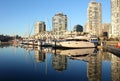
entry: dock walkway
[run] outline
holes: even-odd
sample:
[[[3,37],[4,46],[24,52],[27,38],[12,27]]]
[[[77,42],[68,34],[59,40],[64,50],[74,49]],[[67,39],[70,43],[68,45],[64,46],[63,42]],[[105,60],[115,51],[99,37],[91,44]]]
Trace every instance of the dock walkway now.
[[[108,51],[118,56],[120,56],[120,48],[116,48],[115,46],[108,45],[110,46],[106,46],[107,51]]]

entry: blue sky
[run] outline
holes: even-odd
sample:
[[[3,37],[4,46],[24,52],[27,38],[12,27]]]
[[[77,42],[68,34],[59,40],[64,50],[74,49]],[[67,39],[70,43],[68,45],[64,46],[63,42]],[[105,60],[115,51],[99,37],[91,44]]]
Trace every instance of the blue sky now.
[[[27,35],[29,33],[27,32],[32,32],[31,34],[35,33],[34,32],[34,23],[37,21],[45,21],[45,22],[47,26],[47,30],[51,30],[52,28],[52,17],[59,12],[62,12],[67,15],[68,19],[68,30],[69,30],[73,29],[74,25],[79,24],[83,26],[87,21],[87,8],[90,1],[91,0],[0,0],[0,34],[4,34],[13,35],[17,34],[23,36]],[[98,2],[102,3],[102,13],[103,23],[110,23],[110,0],[95,0]]]

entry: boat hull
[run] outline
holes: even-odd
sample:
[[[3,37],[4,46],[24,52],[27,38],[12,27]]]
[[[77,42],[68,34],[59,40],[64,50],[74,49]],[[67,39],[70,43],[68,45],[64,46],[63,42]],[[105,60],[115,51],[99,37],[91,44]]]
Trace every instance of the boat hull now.
[[[66,41],[62,42],[56,42],[53,46],[53,48],[60,48],[65,49],[63,48],[73,49],[86,48],[95,48],[96,47],[94,43],[81,41],[80,42],[78,41],[71,41],[67,42],[69,41]]]

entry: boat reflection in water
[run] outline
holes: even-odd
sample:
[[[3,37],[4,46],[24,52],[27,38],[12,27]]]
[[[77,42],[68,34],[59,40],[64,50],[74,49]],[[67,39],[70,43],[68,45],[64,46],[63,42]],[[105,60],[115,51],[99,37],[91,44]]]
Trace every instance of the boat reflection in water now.
[[[28,45],[20,47],[15,47],[10,45],[6,46],[1,45],[0,48],[0,65],[1,63],[0,70],[0,81],[50,81],[48,80],[56,81],[60,80],[61,81],[120,81],[120,57],[113,54],[104,50],[96,50],[95,48],[83,49],[79,49],[59,50],[55,50],[51,48],[44,48],[32,46]]]
[[[78,60],[82,60],[87,61],[91,58],[88,58],[92,55],[97,53],[97,50],[95,48],[92,48],[88,49],[73,49],[65,50],[61,50],[55,49],[57,50],[52,50],[53,55],[52,56],[52,64],[55,69],[56,70],[61,71],[66,70],[67,64],[67,58],[68,56],[70,60],[71,59],[74,60],[72,59]]]
[[[89,80],[90,81],[101,81],[102,67],[102,61],[101,54],[97,54],[102,52],[98,52],[97,49],[93,48],[89,48],[91,49],[76,49],[62,50],[53,50],[53,59],[52,57],[53,61],[53,67],[58,70],[62,70],[61,71],[64,69],[65,71],[67,67],[67,59],[68,61],[67,57],[70,57],[68,58],[72,60],[85,61],[87,64],[87,76]]]
[[[81,60],[85,58],[85,57],[89,57],[89,56],[97,53],[97,49],[93,48],[87,48],[85,49],[75,49],[61,50],[55,50],[51,51],[55,54],[58,54],[66,56],[68,56],[72,59],[76,59]]]
[[[33,51],[34,50],[34,46],[32,45],[21,45],[21,48],[23,48],[27,51]]]
[[[47,59],[46,55],[48,54],[52,54],[51,57],[52,67],[53,67],[55,71],[59,72],[63,72],[64,73],[63,71],[70,70],[68,66],[69,66],[69,60],[73,60],[71,61],[72,63],[75,60],[79,61],[81,64],[81,60],[82,61],[86,63],[86,67],[83,68],[86,68],[87,72],[86,74],[88,81],[102,81],[102,77],[101,79],[102,76],[105,81],[106,81],[106,78],[109,81],[111,80],[109,79],[115,80],[119,80],[119,76],[118,73],[120,70],[119,66],[120,64],[120,58],[110,53],[101,51],[102,50],[98,50],[94,48],[80,49],[71,49],[63,50],[58,49],[54,50],[50,48],[43,48],[38,47],[34,48],[34,59],[35,61],[40,63],[42,62],[46,63],[45,59],[46,60]],[[107,75],[105,79],[102,75],[102,73],[106,73],[101,70],[104,70],[102,62],[106,63],[110,62],[108,61],[111,61],[111,68],[110,67],[107,69],[111,69],[111,74],[112,75]],[[74,64],[75,63],[71,64],[71,66],[74,65]],[[77,66],[75,65],[74,69]],[[79,65],[78,63],[78,65],[77,68]],[[81,68],[83,67],[82,65]],[[118,72],[115,71],[117,70]],[[112,78],[109,78],[110,77]]]

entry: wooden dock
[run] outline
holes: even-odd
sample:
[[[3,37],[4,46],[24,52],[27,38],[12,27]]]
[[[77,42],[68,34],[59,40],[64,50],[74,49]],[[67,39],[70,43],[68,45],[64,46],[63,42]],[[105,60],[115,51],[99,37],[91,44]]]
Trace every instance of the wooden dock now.
[[[115,46],[106,46],[106,50],[118,56],[120,56],[120,48],[116,48]]]

